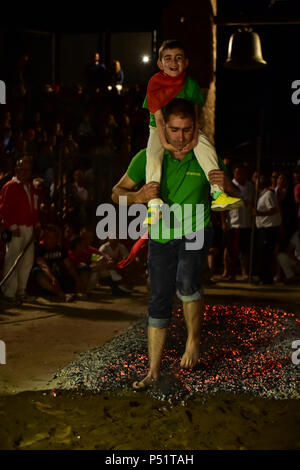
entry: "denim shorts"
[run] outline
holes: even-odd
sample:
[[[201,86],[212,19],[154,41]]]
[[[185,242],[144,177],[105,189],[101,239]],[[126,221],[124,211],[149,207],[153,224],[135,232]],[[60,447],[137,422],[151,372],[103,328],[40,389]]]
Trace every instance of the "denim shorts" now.
[[[213,234],[213,228],[204,228],[204,243],[201,249],[186,249],[186,238],[172,240],[164,245],[149,239],[149,258],[148,262],[150,282],[150,299],[148,309],[148,325],[155,327],[162,328],[168,327],[172,313],[173,299],[176,290],[177,297],[184,302],[200,300],[203,296],[202,281],[202,275],[207,265],[207,256],[212,242]]]

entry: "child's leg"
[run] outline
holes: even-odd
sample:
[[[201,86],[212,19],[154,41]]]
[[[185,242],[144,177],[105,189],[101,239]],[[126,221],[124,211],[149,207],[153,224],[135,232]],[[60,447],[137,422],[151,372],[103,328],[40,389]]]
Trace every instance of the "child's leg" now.
[[[164,149],[160,141],[159,134],[158,136],[157,128],[150,126],[150,133],[147,146],[146,153],[146,183],[153,181],[160,183],[161,180],[162,164]],[[148,206],[155,205],[159,205],[164,203],[160,198],[156,198],[152,199],[148,202]]]
[[[208,174],[212,170],[219,169],[218,158],[215,149],[208,139],[204,134],[200,132],[198,141],[197,146],[193,149],[198,162],[202,168],[209,182]],[[211,193],[213,200],[211,205],[211,209],[215,211],[231,210],[242,206],[243,202],[241,198],[232,197],[224,193],[224,189],[216,184],[211,184]]]
[[[200,132],[197,146],[193,149],[198,162],[205,173],[205,175],[209,181],[208,175],[211,170],[219,169],[218,158],[214,146],[210,142],[206,136],[201,132]],[[215,185],[211,185],[211,194],[218,192],[223,192],[223,188],[219,186],[214,184]]]

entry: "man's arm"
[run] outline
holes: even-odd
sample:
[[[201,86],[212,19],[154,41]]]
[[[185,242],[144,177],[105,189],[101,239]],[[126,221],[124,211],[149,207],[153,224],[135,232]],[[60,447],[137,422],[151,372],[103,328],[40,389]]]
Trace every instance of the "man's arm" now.
[[[227,176],[223,170],[213,170],[209,172],[209,181],[211,184],[215,184],[221,186],[224,190],[224,192],[234,197],[241,197],[241,194],[239,188],[232,183],[232,182]]]
[[[127,206],[135,203],[146,203],[150,200],[154,198],[158,197],[159,191],[159,183],[155,182],[151,182],[144,185],[140,190],[135,190],[137,183],[135,182],[125,173],[118,183],[113,187],[112,193],[111,197],[114,203],[119,204],[119,196],[127,196]]]

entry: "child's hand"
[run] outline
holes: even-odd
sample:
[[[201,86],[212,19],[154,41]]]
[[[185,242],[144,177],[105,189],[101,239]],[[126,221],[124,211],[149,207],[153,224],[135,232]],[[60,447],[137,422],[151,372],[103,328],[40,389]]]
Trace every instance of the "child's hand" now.
[[[198,142],[198,135],[197,138],[192,138],[194,139],[190,142],[184,147],[183,146],[183,151],[185,152],[189,152],[195,148]]]
[[[171,151],[172,152],[178,152],[178,149],[172,145],[167,142],[163,144],[163,147],[167,150]]]
[[[149,201],[154,198],[158,198],[159,197],[159,193],[160,185],[158,182],[152,181],[143,186],[138,192],[139,196],[139,202],[144,203]]]

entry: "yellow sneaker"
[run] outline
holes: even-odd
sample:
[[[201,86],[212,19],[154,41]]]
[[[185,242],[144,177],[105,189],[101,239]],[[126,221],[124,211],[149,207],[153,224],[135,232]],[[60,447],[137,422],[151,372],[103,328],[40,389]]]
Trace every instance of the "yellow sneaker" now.
[[[154,225],[158,222],[161,217],[161,211],[159,207],[160,206],[150,206],[148,209],[147,216],[144,221],[143,223],[143,227],[147,227],[149,225]]]
[[[211,210],[216,211],[223,211],[236,209],[244,205],[243,200],[239,198],[232,197],[223,192],[218,195],[218,196],[214,201],[213,199],[211,206]]]

